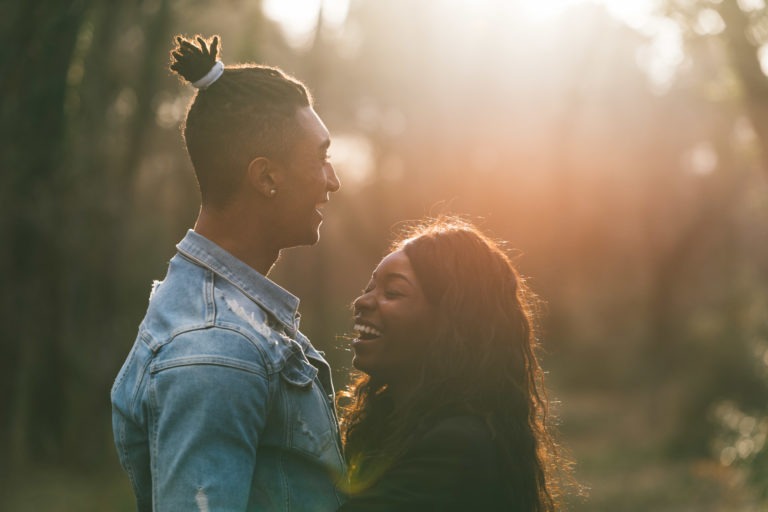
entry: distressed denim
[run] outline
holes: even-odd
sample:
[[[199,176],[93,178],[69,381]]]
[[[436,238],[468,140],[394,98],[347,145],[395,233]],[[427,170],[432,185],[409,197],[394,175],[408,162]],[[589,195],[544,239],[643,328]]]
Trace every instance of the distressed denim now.
[[[190,230],[177,247],[164,280],[154,285],[147,312],[135,342],[112,388],[113,432],[121,464],[131,479],[139,511],[335,511],[344,500],[339,489],[345,473],[333,400],[329,365],[298,330],[298,299],[204,237]]]

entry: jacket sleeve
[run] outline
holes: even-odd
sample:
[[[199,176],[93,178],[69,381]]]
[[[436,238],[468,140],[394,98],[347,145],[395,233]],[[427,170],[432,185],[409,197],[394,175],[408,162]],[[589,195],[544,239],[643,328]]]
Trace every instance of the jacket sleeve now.
[[[472,417],[456,417],[442,420],[413,445],[403,457],[397,462],[369,489],[353,496],[340,508],[338,512],[372,512],[442,510],[458,510],[472,503],[477,510],[490,510],[481,503],[487,495],[485,487],[495,485],[499,478],[494,447],[490,434],[480,420]],[[474,502],[476,496],[480,502]]]
[[[151,373],[150,390],[150,439],[153,510],[160,512],[183,510],[228,511],[242,511],[247,508],[254,469],[257,462],[257,448],[269,405],[269,383],[264,365],[224,355],[197,355],[164,362]],[[228,341],[226,337],[240,337],[238,333],[208,333],[217,337],[217,341],[242,343],[242,339]]]

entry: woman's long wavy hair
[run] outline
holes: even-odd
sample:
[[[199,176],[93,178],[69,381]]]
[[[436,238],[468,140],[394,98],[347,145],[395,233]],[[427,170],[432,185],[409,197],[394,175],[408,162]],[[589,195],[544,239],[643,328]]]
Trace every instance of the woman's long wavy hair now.
[[[429,356],[422,364],[419,380],[408,400],[394,407],[384,383],[358,371],[346,392],[341,392],[342,433],[350,469],[352,492],[371,485],[408,447],[430,422],[442,414],[459,412],[478,415],[485,420],[502,452],[510,503],[517,510],[549,512],[558,509],[560,476],[568,468],[551,433],[543,373],[536,356],[537,344],[535,325],[537,302],[500,244],[487,237],[469,222],[454,217],[444,217],[423,222],[409,229],[392,245],[391,250],[405,250],[426,297],[436,311],[436,336],[426,341]]]

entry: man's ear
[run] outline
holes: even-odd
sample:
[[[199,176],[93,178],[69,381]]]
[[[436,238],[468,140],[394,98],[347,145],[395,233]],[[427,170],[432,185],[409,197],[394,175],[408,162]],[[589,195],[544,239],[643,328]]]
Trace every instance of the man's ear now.
[[[257,157],[251,161],[248,167],[247,177],[249,185],[260,194],[267,198],[273,197],[277,195],[283,178],[282,170],[274,161],[266,157]]]

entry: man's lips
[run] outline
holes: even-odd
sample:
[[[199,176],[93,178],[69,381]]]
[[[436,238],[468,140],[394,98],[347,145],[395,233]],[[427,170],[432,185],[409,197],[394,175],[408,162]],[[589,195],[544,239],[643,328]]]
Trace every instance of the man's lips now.
[[[323,209],[327,203],[329,201],[325,200],[320,202],[315,205],[315,211],[319,216],[322,220],[323,218]]]

